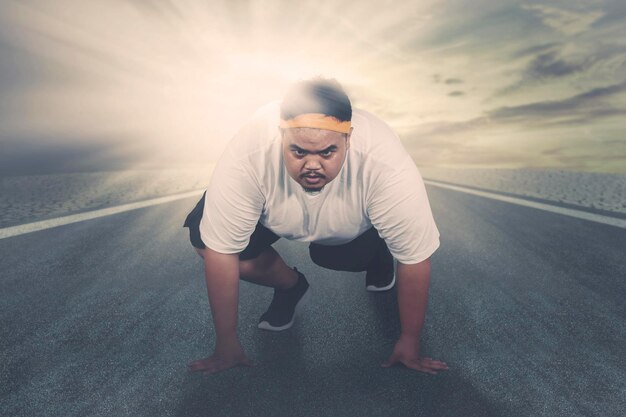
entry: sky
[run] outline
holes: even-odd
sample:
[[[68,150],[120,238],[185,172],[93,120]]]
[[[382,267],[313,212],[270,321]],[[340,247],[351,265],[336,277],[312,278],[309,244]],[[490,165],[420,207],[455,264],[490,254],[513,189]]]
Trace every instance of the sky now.
[[[336,1],[92,0],[0,0],[0,164],[16,172],[56,165],[86,170],[121,167],[143,162],[161,165],[214,162],[238,128],[262,104],[281,97],[290,82],[319,75],[338,79],[356,106],[377,114],[394,128],[419,166],[560,169],[591,172],[626,172],[626,3],[622,0],[517,1],[507,0]]]

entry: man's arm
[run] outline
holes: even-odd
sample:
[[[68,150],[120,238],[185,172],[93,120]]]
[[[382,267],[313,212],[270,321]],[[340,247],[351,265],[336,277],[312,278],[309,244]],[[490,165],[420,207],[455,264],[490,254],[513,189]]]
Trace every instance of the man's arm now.
[[[239,254],[222,254],[207,248],[203,252],[205,276],[209,301],[216,333],[216,341],[213,355],[208,358],[191,362],[188,366],[189,371],[201,371],[207,373],[213,373],[239,365],[252,366],[251,362],[244,353],[237,335],[239,274]]]
[[[429,358],[420,357],[420,336],[426,313],[430,275],[430,258],[416,264],[405,264],[398,262],[397,269],[397,285],[398,299],[401,327],[401,334],[390,357],[382,366],[389,367],[399,362],[412,369],[436,375],[438,371],[449,369],[445,363]]]

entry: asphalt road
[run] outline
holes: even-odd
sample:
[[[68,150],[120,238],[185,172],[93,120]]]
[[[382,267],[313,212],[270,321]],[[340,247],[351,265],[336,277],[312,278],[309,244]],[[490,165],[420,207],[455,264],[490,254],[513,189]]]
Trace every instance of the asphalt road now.
[[[214,342],[200,259],[189,245],[181,222],[195,202],[194,198],[0,240],[0,416],[504,416],[621,416],[626,408],[626,232],[622,229],[428,186],[428,192],[441,235],[442,245],[433,257],[430,300],[422,352],[447,362],[451,370],[433,377],[399,367],[384,369],[379,366],[389,356],[399,330],[395,291],[377,295],[364,291],[364,273],[342,273],[318,268],[309,260],[306,245],[281,240],[275,245],[289,263],[306,274],[315,293],[292,329],[278,334],[255,328],[272,295],[269,289],[242,282],[240,301],[240,337],[256,368],[239,368],[209,376],[186,373],[186,362],[210,355]]]

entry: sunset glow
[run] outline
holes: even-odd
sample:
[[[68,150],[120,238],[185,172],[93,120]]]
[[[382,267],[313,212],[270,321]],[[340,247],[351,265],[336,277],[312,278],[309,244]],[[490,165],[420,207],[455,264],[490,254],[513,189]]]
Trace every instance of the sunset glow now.
[[[265,102],[280,98],[289,82],[318,75],[336,78],[345,86],[355,105],[379,115],[395,128],[419,165],[505,168],[536,167],[607,172],[626,172],[626,139],[623,134],[626,106],[626,5],[623,1],[529,2],[396,1],[376,2],[199,1],[24,1],[0,0],[0,144],[10,152],[12,144],[27,143],[31,148],[93,144],[113,153],[166,163],[214,161],[240,124]]]

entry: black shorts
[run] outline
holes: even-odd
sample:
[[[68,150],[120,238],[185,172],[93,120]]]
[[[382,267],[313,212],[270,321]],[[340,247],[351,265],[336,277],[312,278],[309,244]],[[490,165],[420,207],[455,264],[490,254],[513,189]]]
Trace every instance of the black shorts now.
[[[279,236],[275,234],[258,222],[255,230],[251,236],[249,244],[239,255],[239,260],[246,260],[253,259],[260,255],[264,250],[278,240]],[[183,226],[189,228],[191,245],[199,249],[205,249],[206,246],[201,239],[199,228],[203,214],[206,191],[200,200],[193,209],[187,216]]]
[[[309,251],[312,261],[322,267],[334,270],[357,272],[364,271],[373,266],[393,262],[393,258],[384,241],[379,235],[377,230],[373,227],[348,243],[330,246],[313,243],[309,244]],[[264,226],[259,222],[251,236],[248,246],[239,255],[239,260],[245,260],[254,259],[279,239],[280,237]],[[187,216],[183,227],[189,227],[191,244],[196,248],[205,249],[206,245],[201,240],[199,228],[204,209],[205,193],[195,207]]]

